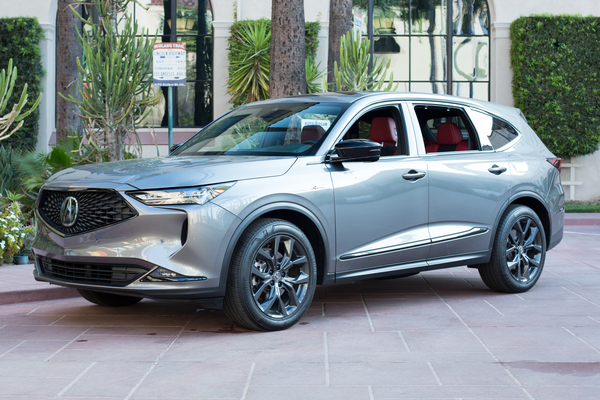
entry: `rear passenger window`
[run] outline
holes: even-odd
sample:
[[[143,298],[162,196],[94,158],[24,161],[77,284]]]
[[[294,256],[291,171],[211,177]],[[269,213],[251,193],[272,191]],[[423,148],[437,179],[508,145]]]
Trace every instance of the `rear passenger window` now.
[[[480,141],[481,141],[483,150],[497,150],[503,147],[518,137],[518,133],[514,127],[502,120],[484,113],[472,109],[470,113],[474,124],[478,132]]]
[[[418,119],[425,147],[427,153],[441,153],[461,151],[478,150],[478,143],[475,131],[468,117],[462,109],[452,107],[433,105],[419,105],[415,107],[415,113]]]

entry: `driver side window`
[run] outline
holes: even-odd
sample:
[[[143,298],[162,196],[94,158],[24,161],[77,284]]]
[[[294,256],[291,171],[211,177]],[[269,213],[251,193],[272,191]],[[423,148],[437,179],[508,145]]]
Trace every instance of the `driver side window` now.
[[[362,115],[348,130],[342,140],[355,139],[367,139],[378,143],[382,146],[381,153],[381,157],[399,155],[407,155],[406,151],[407,147],[404,132],[404,127],[397,109],[392,107],[388,107],[370,111]]]

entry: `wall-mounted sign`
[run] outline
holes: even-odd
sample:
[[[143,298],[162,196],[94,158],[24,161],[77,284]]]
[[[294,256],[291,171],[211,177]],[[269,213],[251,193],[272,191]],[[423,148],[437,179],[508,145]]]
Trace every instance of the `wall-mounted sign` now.
[[[155,43],[153,47],[153,84],[156,86],[186,86],[186,43]]]

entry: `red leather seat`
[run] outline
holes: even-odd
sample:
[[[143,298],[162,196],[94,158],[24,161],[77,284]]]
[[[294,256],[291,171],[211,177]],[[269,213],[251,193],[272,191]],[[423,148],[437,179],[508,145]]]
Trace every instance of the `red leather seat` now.
[[[397,155],[397,131],[394,119],[390,117],[377,117],[372,120],[370,131],[370,140],[382,144],[382,156],[389,155]]]
[[[456,124],[449,122],[439,123],[437,137],[437,142],[433,142],[426,145],[426,153],[437,152],[460,151],[465,151],[469,149],[468,140],[463,140],[463,136],[462,133]]]
[[[325,130],[320,126],[316,125],[306,125],[308,126],[304,126],[301,132],[301,143],[305,143],[303,142],[310,140],[317,141],[325,134]]]

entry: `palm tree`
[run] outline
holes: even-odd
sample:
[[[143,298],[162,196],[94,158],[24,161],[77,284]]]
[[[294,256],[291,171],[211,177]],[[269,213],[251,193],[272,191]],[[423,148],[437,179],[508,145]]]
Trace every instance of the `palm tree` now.
[[[334,64],[336,61],[340,65],[340,40],[347,32],[351,30],[353,26],[352,13],[352,0],[330,0],[329,17],[328,59],[327,66],[328,73],[327,80],[329,83],[334,82]]]
[[[73,5],[73,0],[58,0],[57,29],[56,80],[56,91],[64,96],[68,96],[72,93],[78,79],[78,69],[76,59],[82,57],[82,49],[78,39],[78,35],[77,30],[81,23],[74,13],[69,9],[69,5]],[[80,117],[76,114],[78,110],[77,104],[68,101],[59,95],[56,100],[56,121],[57,139],[64,139],[69,126],[79,132],[82,126]]]
[[[271,50],[269,92],[271,98],[301,94],[306,93],[305,45],[304,0],[272,0]]]

